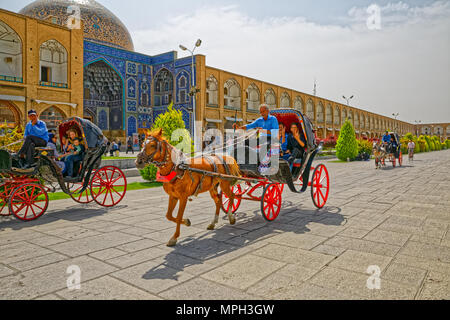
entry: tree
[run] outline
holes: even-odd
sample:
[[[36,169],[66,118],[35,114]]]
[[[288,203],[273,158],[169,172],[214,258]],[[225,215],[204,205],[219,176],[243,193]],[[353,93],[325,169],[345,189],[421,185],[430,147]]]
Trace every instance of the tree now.
[[[173,108],[173,101],[169,106],[167,112],[161,114],[157,117],[153,126],[152,125],[152,130],[163,129],[163,135],[169,142],[172,146],[177,146],[185,140],[183,139],[190,140],[190,135],[188,129],[187,131],[182,116],[182,112],[177,110]]]
[[[358,144],[356,138],[355,132],[352,123],[348,120],[346,120],[341,129],[338,141],[336,147],[336,155],[339,159],[343,161],[347,161],[347,159],[353,160],[358,154]]]
[[[152,126],[152,130],[163,129],[163,136],[171,145],[176,147],[186,153],[192,153],[193,149],[193,143],[191,139],[189,131],[186,129],[184,121],[183,122],[182,112],[173,108],[173,102],[172,102],[165,113],[159,115],[155,121],[154,125]],[[141,176],[148,181],[154,181],[156,178],[157,168],[152,165],[150,165],[140,171]]]

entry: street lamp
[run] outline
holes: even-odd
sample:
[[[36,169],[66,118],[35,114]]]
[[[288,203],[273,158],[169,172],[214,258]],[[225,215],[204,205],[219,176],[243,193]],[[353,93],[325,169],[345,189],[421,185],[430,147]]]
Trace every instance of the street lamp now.
[[[392,115],[394,117],[395,121],[395,131],[398,131],[398,126],[397,119],[400,114],[398,113],[395,114],[394,112]]]
[[[353,95],[349,98],[345,98],[347,97],[343,96],[343,99],[347,101],[347,106],[350,106],[350,100],[354,98],[354,95]]]
[[[200,47],[202,43],[202,39],[198,39],[193,49],[194,50],[190,50],[186,47],[182,45],[179,45],[180,49],[184,51],[189,51],[191,54],[192,61],[191,66],[191,72],[192,70],[191,79],[191,89],[188,95],[192,97],[193,104],[194,124],[193,128],[194,132],[194,141],[196,141],[196,129],[195,125],[196,119],[196,95],[200,90],[195,87],[194,79],[195,75],[194,66],[194,52],[196,48]]]
[[[415,120],[416,126],[416,134],[417,138],[419,135],[419,131],[420,131],[418,126],[423,122],[419,120],[420,121]]]

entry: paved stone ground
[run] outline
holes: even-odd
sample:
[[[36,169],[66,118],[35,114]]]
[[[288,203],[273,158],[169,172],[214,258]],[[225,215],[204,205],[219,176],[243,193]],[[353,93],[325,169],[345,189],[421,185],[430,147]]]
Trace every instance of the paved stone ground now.
[[[282,213],[276,222],[266,223],[259,213],[259,203],[244,203],[239,211],[237,224],[230,227],[223,216],[216,231],[205,231],[213,215],[213,205],[208,196],[202,196],[188,204],[187,215],[193,223],[191,228],[182,227],[182,236],[176,248],[167,248],[165,244],[174,231],[174,225],[164,220],[168,197],[159,189],[129,192],[121,206],[108,210],[95,206],[80,206],[68,200],[52,202],[48,213],[36,222],[24,223],[7,218],[0,219],[0,299],[9,299],[450,299],[450,150],[418,155],[414,164],[395,169],[375,170],[373,162],[338,163],[326,162],[331,175],[332,190],[327,207],[319,211],[314,209],[309,193],[296,196],[285,190]],[[77,265],[81,270],[81,290],[67,290],[68,266]],[[368,266],[377,265],[381,271],[381,290],[367,290]]]

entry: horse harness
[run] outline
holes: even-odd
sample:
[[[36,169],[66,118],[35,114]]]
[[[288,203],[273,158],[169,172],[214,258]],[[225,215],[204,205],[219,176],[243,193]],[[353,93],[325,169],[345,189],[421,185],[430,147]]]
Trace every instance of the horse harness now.
[[[160,169],[164,167],[169,163],[170,159],[169,145],[165,140],[161,141],[153,137],[148,138],[157,144],[156,150],[150,155],[148,155],[144,152],[142,157],[142,161],[146,163],[152,164],[160,168]],[[187,164],[182,162],[178,165],[172,162],[172,167],[170,171],[170,174],[165,177],[170,177],[169,183],[173,183],[178,179],[182,179],[187,171],[188,171],[193,184],[195,182],[192,172],[202,174],[199,184],[198,184],[194,193],[194,196],[197,197],[202,188],[205,177],[208,176],[208,172],[211,172],[192,168]],[[224,157],[215,155],[211,156],[208,155],[194,158],[194,159],[203,158],[213,167],[213,173],[219,173],[217,165],[213,158],[219,160],[220,164],[224,166],[227,175],[230,175],[230,169]],[[158,152],[161,153],[163,152],[162,161],[155,161],[154,157]],[[163,148],[163,143],[166,143],[166,148]],[[180,151],[180,155],[183,156],[183,155]]]

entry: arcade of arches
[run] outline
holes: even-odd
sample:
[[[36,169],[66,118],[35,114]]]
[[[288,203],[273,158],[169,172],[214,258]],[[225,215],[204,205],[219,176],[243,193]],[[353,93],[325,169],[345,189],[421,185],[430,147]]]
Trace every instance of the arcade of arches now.
[[[357,137],[377,138],[383,135],[386,130],[399,132],[401,134],[412,133],[416,132],[416,126],[412,124],[369,112],[333,101],[310,95],[297,91],[278,86],[265,82],[211,67],[205,66],[205,56],[196,56],[200,61],[202,73],[197,76],[204,82],[199,85],[202,90],[201,98],[199,102],[200,108],[197,118],[203,121],[203,131],[207,128],[216,128],[222,130],[230,128],[235,118],[244,124],[249,123],[260,117],[259,112],[259,105],[266,103],[271,110],[277,108],[293,108],[299,110],[313,122],[318,137],[323,139],[332,136],[338,137],[341,127],[345,120],[349,119],[354,126]],[[436,134],[440,132],[443,139],[450,137],[450,125],[434,125]]]

